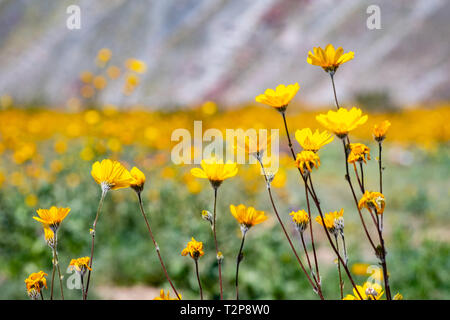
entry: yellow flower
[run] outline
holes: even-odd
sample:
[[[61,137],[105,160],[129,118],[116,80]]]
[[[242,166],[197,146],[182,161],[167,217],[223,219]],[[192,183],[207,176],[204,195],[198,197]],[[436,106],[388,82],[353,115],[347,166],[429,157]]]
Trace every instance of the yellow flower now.
[[[367,121],[368,117],[367,115],[362,116],[362,112],[360,108],[352,107],[350,111],[344,108],[340,108],[336,111],[331,110],[326,114],[321,114],[316,116],[316,120],[329,130],[333,132],[340,138],[345,138],[349,132],[353,130]]]
[[[91,82],[93,78],[93,74],[89,71],[83,71],[80,75],[80,80],[85,83],[91,83]]]
[[[287,106],[294,97],[298,91],[300,87],[297,83],[286,86],[282,84],[278,85],[275,90],[271,89],[267,89],[264,94],[259,95],[255,97],[255,101],[271,106],[277,109],[278,111],[283,112],[285,111]]]
[[[120,76],[121,70],[116,66],[111,66],[107,69],[107,73],[110,79],[116,79]]]
[[[320,133],[317,129],[313,134],[310,128],[304,128],[295,132],[295,137],[296,139],[303,149],[303,150],[317,152],[320,148],[329,143],[333,141],[334,137],[328,132],[324,131]]]
[[[93,86],[98,90],[102,90],[106,87],[107,83],[107,79],[106,81],[105,77],[99,75],[99,76],[94,77],[93,82]]]
[[[143,73],[146,71],[147,67],[146,63],[140,60],[134,58],[130,58],[129,60],[128,58],[125,64],[128,69],[135,72],[139,73]]]
[[[49,226],[52,230],[54,232],[56,232],[60,224],[66,217],[70,211],[70,208],[58,208],[54,206],[53,206],[49,209],[38,209],[36,213],[40,216],[38,217],[32,217],[36,220],[44,224]]]
[[[386,133],[389,128],[391,125],[391,123],[387,120],[385,120],[379,124],[374,125],[373,132],[374,139],[379,142],[381,142],[385,139]]]
[[[294,211],[293,210],[290,214],[291,217],[292,215],[292,219],[296,226],[298,231],[301,233],[306,229],[310,219],[308,213],[304,210],[300,210],[296,212]]]
[[[398,293],[393,297],[393,300],[403,300],[403,298],[402,294]]]
[[[133,178],[129,171],[119,162],[108,159],[104,159],[101,163],[97,161],[93,164],[91,174],[95,181],[100,184],[103,190],[114,190],[122,188],[128,188],[133,181]]]
[[[370,160],[370,148],[363,144],[359,143],[350,143],[350,152],[348,156],[348,163],[353,163],[353,164],[358,161],[361,162],[362,160],[365,164],[366,162],[366,157],[367,155],[367,160]]]
[[[204,255],[203,246],[203,244],[204,243],[196,241],[192,236],[190,243],[189,241],[185,249],[182,250],[181,255],[184,256],[188,255],[189,254],[193,259],[197,259],[202,256]]]
[[[352,265],[351,269],[352,273],[353,273],[357,275],[367,275],[368,273],[368,269],[370,266],[369,264],[363,263],[356,263]]]
[[[341,209],[339,212],[337,211],[326,213],[323,220],[321,216],[316,216],[316,220],[321,226],[325,225],[329,232],[333,233],[335,235],[339,234],[338,233],[338,232],[342,232],[344,228],[344,221],[343,217],[344,209]]]
[[[270,147],[271,141],[272,136],[267,137],[267,133],[265,134],[258,134],[254,135],[243,135],[237,137],[237,148],[244,150],[247,154],[256,156],[257,158],[261,158],[265,150],[266,150]]]
[[[320,66],[327,72],[334,73],[340,65],[353,59],[354,57],[354,52],[351,51],[346,54],[341,46],[336,51],[332,44],[328,44],[324,50],[320,47],[313,47],[313,53],[309,50],[308,55],[307,62],[312,65]]]
[[[38,294],[40,294],[41,290],[43,287],[47,288],[47,282],[45,276],[49,275],[45,273],[42,271],[38,271],[40,272],[30,274],[28,278],[26,279],[25,280],[26,287],[28,295],[33,299],[37,299],[38,298]]]
[[[232,177],[236,175],[238,171],[237,164],[230,161],[223,163],[223,160],[213,157],[209,159],[202,159],[201,164],[202,169],[196,168],[191,169],[191,174],[196,177],[201,178],[205,178],[209,180],[213,188],[218,188],[224,180]]]
[[[153,300],[178,300],[178,298],[171,298],[169,293],[170,293],[168,289],[167,294],[166,296],[163,289],[161,289],[160,292],[160,296],[154,298]],[[180,298],[181,300],[181,294],[179,294]]]
[[[370,210],[374,210],[378,214],[383,214],[385,206],[385,199],[384,195],[379,192],[377,192],[365,191],[364,195],[363,195],[358,204],[359,209],[366,208],[370,211]]]
[[[112,51],[106,48],[102,48],[104,49],[99,50],[97,57],[98,61],[102,63],[103,64],[109,61],[112,55]]]
[[[133,180],[130,185],[136,192],[140,192],[143,190],[146,179],[146,178],[143,172],[136,167],[133,167],[130,172],[130,173],[133,178]]]
[[[74,270],[79,273],[83,276],[87,270],[93,271],[92,270],[89,266],[89,264],[90,258],[86,256],[87,257],[83,257],[75,259],[71,259],[69,266],[70,270]]]
[[[305,166],[307,170],[306,174],[310,172],[311,172],[313,167],[318,168],[320,165],[320,158],[317,154],[312,151],[301,151],[301,152],[297,154],[296,163],[296,167],[299,168],[302,174],[305,175]]]
[[[55,242],[55,237],[54,233],[48,225],[44,224],[44,238],[46,242],[49,247],[54,248]]]
[[[381,287],[382,286],[377,283],[375,283],[365,282],[363,286],[362,287],[358,285],[357,285],[355,290],[355,288],[353,288],[353,295],[348,294],[343,300],[361,300],[360,296],[361,294],[362,300],[380,300],[384,292]],[[359,296],[358,294],[359,291]]]
[[[230,205],[230,211],[231,213],[241,226],[241,229],[244,235],[252,226],[263,222],[268,219],[265,215],[264,211],[258,211],[253,207],[247,207],[243,204],[237,205],[239,206]]]

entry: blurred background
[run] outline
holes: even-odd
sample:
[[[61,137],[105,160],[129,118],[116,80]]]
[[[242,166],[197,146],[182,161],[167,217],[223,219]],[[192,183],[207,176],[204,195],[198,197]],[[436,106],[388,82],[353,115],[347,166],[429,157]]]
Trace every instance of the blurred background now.
[[[197,285],[191,260],[179,254],[192,236],[205,243],[206,253],[199,263],[206,298],[218,298],[214,247],[209,226],[201,218],[201,209],[212,210],[213,193],[208,183],[190,176],[191,165],[175,166],[170,159],[172,130],[182,127],[192,131],[194,120],[203,120],[203,129],[252,128],[283,128],[282,118],[271,108],[254,102],[255,96],[280,84],[299,83],[301,88],[286,112],[291,135],[302,127],[320,128],[314,116],[335,107],[330,78],[321,68],[306,63],[307,52],[330,43],[356,53],[354,59],[338,68],[335,78],[338,98],[342,106],[356,105],[369,115],[369,121],[352,135],[352,140],[367,144],[373,152],[367,167],[367,185],[377,188],[378,180],[377,146],[371,135],[373,125],[387,119],[393,123],[384,144],[385,218],[387,256],[393,292],[401,292],[406,299],[450,299],[449,167],[450,111],[450,48],[448,41],[450,2],[443,0],[353,1],[347,0],[274,0],[246,1],[200,0],[142,1],[104,0],[92,1],[0,0],[0,299],[27,299],[24,280],[30,273],[43,270],[51,274],[51,252],[44,242],[42,226],[32,219],[36,209],[55,205],[73,208],[60,230],[60,262],[64,271],[71,259],[90,254],[90,231],[101,191],[90,176],[92,162],[108,157],[122,161],[127,167],[138,166],[147,176],[144,203],[168,270],[184,298],[198,299]],[[250,231],[240,272],[241,297],[251,299],[316,299],[298,267],[274,217],[258,167],[243,164],[237,177],[225,182],[219,192],[218,239],[224,253],[225,297],[234,298],[235,257],[239,248],[240,229],[229,211],[229,205],[243,203],[266,211],[270,219]],[[96,254],[91,295],[99,299],[153,299],[161,288],[169,290],[131,189],[109,192],[97,231]],[[315,184],[327,212],[344,208],[350,265],[359,283],[366,281],[376,260],[367,244],[345,179],[341,146],[336,140],[321,151],[322,166],[315,174]],[[288,154],[286,136],[280,130],[281,164],[274,181],[277,205],[299,246],[300,242],[287,213],[305,207],[304,192]],[[338,298],[339,292],[333,253],[320,229],[316,229],[325,297]],[[80,29],[68,29],[67,20],[74,14],[66,11],[71,4],[80,7]],[[379,7],[381,29],[368,29],[367,21],[374,13],[367,8],[373,4]],[[79,299],[80,292],[65,287],[67,298]],[[347,280],[344,293],[352,291]]]

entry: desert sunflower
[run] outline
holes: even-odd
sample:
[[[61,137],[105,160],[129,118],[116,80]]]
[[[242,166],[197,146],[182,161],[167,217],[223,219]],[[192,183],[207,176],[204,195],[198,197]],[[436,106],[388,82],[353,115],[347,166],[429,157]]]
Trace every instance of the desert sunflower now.
[[[316,116],[316,120],[320,123],[327,129],[335,133],[338,137],[342,139],[347,137],[348,133],[366,122],[369,116],[365,115],[363,117],[361,109],[353,107],[349,110],[344,108],[340,108],[336,111],[331,110],[326,114],[321,114]]]
[[[343,47],[337,47],[337,51],[332,44],[328,44],[323,50],[321,47],[314,47],[313,52],[309,51],[308,53],[307,62],[312,65],[320,66],[327,72],[333,73],[337,70],[340,65],[353,59],[354,57],[354,52],[350,51],[351,52],[344,53]]]
[[[300,87],[297,82],[296,84],[291,84],[287,86],[281,84],[276,87],[275,90],[270,88],[265,91],[264,94],[261,94],[255,97],[255,101],[268,105],[276,109],[281,112],[285,111],[288,105],[295,96],[298,91]]]
[[[313,134],[311,128],[304,128],[295,132],[295,137],[298,142],[303,149],[303,150],[308,151],[317,152],[320,148],[329,143],[333,141],[334,137],[329,132],[325,131],[320,132],[316,129]]]

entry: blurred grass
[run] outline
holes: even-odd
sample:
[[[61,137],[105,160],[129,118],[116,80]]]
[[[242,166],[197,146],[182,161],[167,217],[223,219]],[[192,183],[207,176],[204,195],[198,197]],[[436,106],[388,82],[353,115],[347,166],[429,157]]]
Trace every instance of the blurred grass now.
[[[450,153],[446,143],[441,144],[432,152],[413,147],[405,149],[387,141],[384,151],[386,208],[385,215],[387,255],[392,291],[402,293],[405,299],[450,299],[450,288],[449,200]],[[54,205],[71,207],[72,211],[62,225],[60,232],[60,263],[64,271],[71,258],[89,255],[90,249],[89,229],[93,221],[101,190],[89,175],[93,160],[111,156],[107,153],[90,161],[82,161],[77,157],[84,145],[73,143],[65,154],[57,156],[65,166],[52,177],[35,180],[29,188],[38,200],[35,204],[27,198],[28,194],[6,181],[0,191],[0,299],[26,299],[24,280],[29,273],[41,270],[51,274],[51,255],[43,240],[41,225],[32,219],[36,209]],[[213,239],[208,224],[201,219],[201,209],[212,210],[213,193],[207,181],[199,181],[200,189],[191,192],[187,186],[193,181],[188,177],[191,166],[173,166],[167,159],[168,155],[162,150],[143,155],[139,147],[127,146],[122,150],[120,159],[127,163],[142,167],[147,176],[147,183],[143,195],[145,207],[170,275],[185,299],[198,299],[198,294],[193,262],[179,254],[191,236],[205,243],[206,254],[200,261],[200,270],[206,298],[218,298],[218,286]],[[239,227],[229,211],[228,205],[243,203],[266,211],[271,219],[249,231],[240,272],[240,294],[244,299],[312,299],[316,298],[294,259],[271,209],[267,196],[262,176],[249,166],[240,166],[238,177],[225,181],[219,191],[218,214],[218,240],[225,257],[224,266],[224,289],[226,298],[234,298],[234,283],[235,261],[240,239]],[[95,285],[108,284],[123,286],[142,284],[159,288],[169,289],[146,229],[133,190],[127,189],[108,193],[98,226],[92,290],[95,298]],[[357,263],[377,264],[369,248],[347,186],[344,181],[342,151],[336,140],[321,152],[322,167],[314,173],[315,183],[325,212],[345,208],[345,231],[351,265]],[[288,216],[291,210],[305,207],[304,190],[295,171],[282,161],[280,174],[287,180],[275,189],[277,206],[298,245],[298,238]],[[324,295],[330,298],[338,298],[337,270],[333,263],[334,257],[321,230],[316,228]],[[42,167],[47,169],[55,156],[52,151],[53,141],[44,141],[39,144],[39,151],[43,156]],[[378,181],[375,153],[367,169],[368,185],[376,189]],[[4,160],[2,164],[3,172],[22,171],[23,167],[12,165]],[[67,298],[79,299],[79,291],[66,289]],[[406,165],[397,159],[401,153],[407,152],[410,160]],[[351,293],[349,281],[346,278],[345,293]],[[363,283],[369,275],[357,276],[358,282]],[[373,143],[366,142],[375,150]]]

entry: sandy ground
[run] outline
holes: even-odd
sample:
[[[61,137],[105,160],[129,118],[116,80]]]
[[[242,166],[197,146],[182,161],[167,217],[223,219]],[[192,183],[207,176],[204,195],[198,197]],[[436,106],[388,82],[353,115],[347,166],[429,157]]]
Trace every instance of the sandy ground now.
[[[151,300],[159,295],[161,289],[140,285],[135,286],[127,287],[105,286],[101,286],[96,288],[96,293],[100,299],[117,300]]]

